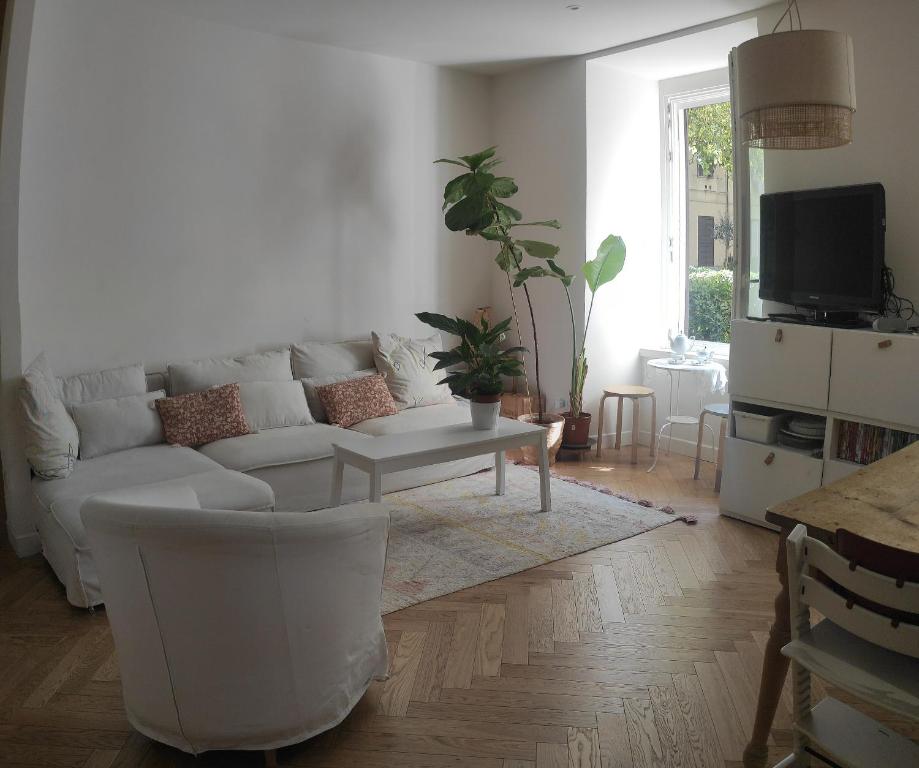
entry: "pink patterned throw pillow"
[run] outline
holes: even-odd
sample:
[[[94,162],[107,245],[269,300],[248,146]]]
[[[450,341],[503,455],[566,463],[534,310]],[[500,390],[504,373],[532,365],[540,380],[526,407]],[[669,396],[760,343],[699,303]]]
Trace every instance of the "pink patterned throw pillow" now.
[[[175,445],[194,447],[221,439],[249,434],[250,430],[241,404],[239,384],[234,383],[198,392],[155,400],[162,423],[166,442]]]
[[[329,424],[346,427],[368,419],[396,414],[398,409],[382,375],[373,375],[334,383],[317,387],[316,392],[327,414]]]

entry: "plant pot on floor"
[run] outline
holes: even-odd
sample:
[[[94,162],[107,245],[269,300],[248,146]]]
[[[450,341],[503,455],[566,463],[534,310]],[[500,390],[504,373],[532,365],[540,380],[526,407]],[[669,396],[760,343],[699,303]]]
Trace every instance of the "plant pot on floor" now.
[[[473,395],[470,400],[470,408],[473,428],[479,430],[494,430],[497,426],[497,421],[501,405],[501,395],[499,393],[492,395]]]
[[[582,412],[576,417],[572,416],[570,412],[562,413],[565,420],[562,441],[562,447],[581,448],[589,444],[589,432],[591,420],[591,414]]]
[[[549,463],[553,465],[561,443],[565,419],[563,415],[544,413],[540,423],[538,414],[532,413],[518,416],[518,420],[529,423],[538,424],[546,428],[546,435]],[[534,446],[528,445],[521,448],[524,464],[538,465],[538,449]]]

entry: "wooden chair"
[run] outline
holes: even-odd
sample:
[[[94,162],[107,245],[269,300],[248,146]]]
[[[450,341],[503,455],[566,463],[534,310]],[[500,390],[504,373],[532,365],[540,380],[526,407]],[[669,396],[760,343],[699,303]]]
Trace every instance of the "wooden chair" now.
[[[831,697],[811,705],[811,673],[868,702],[914,720],[919,720],[919,625],[901,619],[919,615],[919,582],[864,567],[865,560],[851,534],[840,536],[849,556],[844,556],[822,542],[808,536],[805,526],[799,524],[787,539],[792,640],[781,651],[792,660],[794,754],[782,761],[776,768],[809,766],[812,754],[834,766],[902,768],[919,766],[918,745]],[[919,556],[903,552],[907,561],[906,569],[915,575],[919,570]],[[810,607],[826,617],[812,627],[810,623]]]
[[[654,390],[640,385],[617,385],[604,390],[600,403],[596,457],[600,458],[603,437],[605,402],[607,398],[613,397],[618,398],[615,447],[618,451],[621,446],[621,440],[623,405],[625,399],[631,400],[633,417],[632,421],[631,464],[637,464],[638,443],[640,419],[640,400],[644,398],[651,398],[651,419],[652,423],[651,434],[650,456],[655,457],[656,399]]]
[[[727,403],[717,403],[704,406],[699,417],[699,422],[693,479],[699,480],[701,455],[704,429],[708,427],[705,423],[705,415],[717,416],[720,420],[720,429],[716,452],[715,491],[720,491],[722,478],[724,454],[724,446],[728,421],[729,407]],[[712,429],[713,445],[715,451],[714,440],[714,433]]]

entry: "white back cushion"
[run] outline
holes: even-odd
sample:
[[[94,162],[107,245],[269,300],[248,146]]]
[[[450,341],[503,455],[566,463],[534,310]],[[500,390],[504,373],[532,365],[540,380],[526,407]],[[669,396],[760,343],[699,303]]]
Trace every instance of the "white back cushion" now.
[[[290,349],[258,353],[232,358],[209,358],[186,363],[168,365],[170,389],[171,395],[178,395],[201,391],[217,386],[240,382],[265,381],[293,381]]]
[[[255,432],[265,429],[293,426],[303,426],[311,424],[315,421],[308,407],[303,387],[299,381],[260,381],[256,382],[243,382],[239,384],[241,402],[250,429]]]
[[[74,461],[79,451],[79,437],[76,425],[67,411],[58,393],[58,384],[44,354],[42,352],[27,368],[23,374],[20,398],[25,456],[37,476],[44,479],[66,478],[72,473]]]
[[[160,418],[153,401],[165,396],[165,391],[160,391],[107,399],[73,405],[71,411],[80,433],[80,459],[89,459],[122,450],[165,442]]]
[[[111,369],[84,373],[58,378],[62,401],[69,407],[73,404],[146,393],[148,389],[143,365],[139,363]]]
[[[398,408],[402,409],[451,402],[452,396],[448,385],[436,383],[447,375],[442,371],[433,371],[437,361],[428,356],[432,351],[442,351],[442,342],[439,333],[423,339],[410,339],[393,334],[381,335],[374,332],[372,336],[376,368],[382,374]]]
[[[324,342],[305,342],[295,345],[291,348],[293,368],[296,378],[312,378],[344,373],[350,373],[374,367],[373,350],[371,340],[360,340],[328,343]]]

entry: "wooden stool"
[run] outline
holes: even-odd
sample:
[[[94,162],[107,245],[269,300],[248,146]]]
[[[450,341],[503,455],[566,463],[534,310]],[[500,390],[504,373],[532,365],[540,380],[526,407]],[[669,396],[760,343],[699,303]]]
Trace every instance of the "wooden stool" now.
[[[693,479],[699,479],[701,453],[704,428],[706,428],[705,415],[712,415],[720,418],[721,422],[716,457],[716,466],[714,490],[720,492],[724,457],[724,445],[729,413],[729,404],[707,404],[700,413]],[[712,429],[713,443],[714,449],[714,433]]]
[[[651,417],[652,421],[650,453],[651,458],[655,456],[656,399],[654,390],[640,385],[617,385],[605,389],[601,398],[599,410],[599,419],[596,457],[600,458],[603,436],[605,401],[609,397],[618,397],[615,448],[620,450],[621,444],[622,416],[623,412],[623,399],[630,399],[632,403],[633,422],[631,450],[631,464],[637,464],[638,441],[640,426],[640,410],[639,403],[641,399],[651,397]]]

